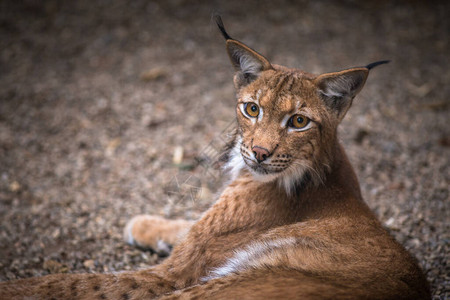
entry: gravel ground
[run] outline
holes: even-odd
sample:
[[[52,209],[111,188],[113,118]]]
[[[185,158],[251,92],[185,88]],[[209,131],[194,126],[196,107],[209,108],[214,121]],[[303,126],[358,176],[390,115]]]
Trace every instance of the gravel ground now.
[[[428,276],[435,299],[450,297],[449,240],[450,129],[448,125],[450,104],[450,74],[448,56],[450,52],[450,2],[393,1],[214,1],[154,1],[1,1],[0,9],[0,281],[59,272],[104,272],[144,268],[161,261],[155,254],[125,245],[121,238],[123,226],[130,217],[144,212],[171,217],[195,218],[210,205],[222,179],[215,169],[207,168],[205,158],[214,158],[214,147],[221,143],[234,114],[233,72],[226,55],[222,38],[209,18],[214,10],[221,13],[231,35],[247,43],[277,63],[317,73],[337,70],[390,58],[392,63],[375,69],[340,128],[340,135],[360,179],[365,199],[396,238],[417,257]]]

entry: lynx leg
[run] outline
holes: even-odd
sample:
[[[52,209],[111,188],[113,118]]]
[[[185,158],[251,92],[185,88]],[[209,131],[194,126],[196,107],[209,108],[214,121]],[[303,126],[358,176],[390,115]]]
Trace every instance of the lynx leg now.
[[[184,236],[187,233],[194,222],[185,220],[170,220],[162,217],[151,215],[138,215],[130,220],[125,227],[124,232],[124,238],[127,243],[146,248],[150,248],[160,255],[165,256],[170,255],[171,247],[177,244]]]

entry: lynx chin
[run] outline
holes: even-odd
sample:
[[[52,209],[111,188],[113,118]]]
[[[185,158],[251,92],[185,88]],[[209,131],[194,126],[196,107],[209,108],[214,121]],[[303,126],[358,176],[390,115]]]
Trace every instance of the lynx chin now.
[[[262,55],[228,35],[219,16],[215,19],[226,41],[226,50],[235,70],[234,83],[237,93],[236,111],[237,129],[232,142],[224,154],[231,177],[231,181],[211,208],[198,221],[172,220],[150,215],[139,215],[130,220],[124,231],[125,242],[143,247],[149,247],[162,254],[171,254],[160,264],[145,270],[107,274],[59,274],[0,283],[0,299],[431,299],[428,284],[417,262],[383,227],[362,199],[358,180],[337,137],[337,128],[349,109],[354,98],[363,87],[372,68],[387,61],[318,75],[273,64]]]

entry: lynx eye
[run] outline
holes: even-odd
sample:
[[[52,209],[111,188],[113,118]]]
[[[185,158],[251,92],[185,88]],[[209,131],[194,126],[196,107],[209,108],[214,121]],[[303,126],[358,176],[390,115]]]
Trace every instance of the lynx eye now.
[[[257,104],[252,102],[249,102],[244,104],[244,110],[246,114],[250,117],[257,117],[259,114],[259,108]]]
[[[309,125],[310,121],[308,118],[302,115],[298,114],[296,114],[289,119],[288,126],[289,126],[295,129],[307,129],[305,128]]]

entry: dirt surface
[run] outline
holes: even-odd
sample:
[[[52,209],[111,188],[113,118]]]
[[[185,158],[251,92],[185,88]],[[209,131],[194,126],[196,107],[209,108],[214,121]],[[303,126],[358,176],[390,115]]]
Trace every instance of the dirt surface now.
[[[233,71],[225,52],[223,39],[210,19],[213,10],[221,13],[231,35],[258,50],[274,62],[316,73],[334,71],[383,59],[392,59],[391,63],[373,70],[362,93],[358,96],[340,129],[340,136],[360,179],[365,199],[396,238],[416,256],[427,274],[435,299],[450,296],[449,244],[450,116],[449,22],[450,2],[405,1],[394,4],[390,1],[224,1],[206,2],[176,1],[18,1],[1,1],[0,9],[0,281],[59,272],[105,272],[144,268],[161,260],[154,254],[128,246],[121,240],[123,226],[130,217],[142,213],[194,219],[211,204],[222,178],[197,162],[196,158],[211,158],[234,116]]]

